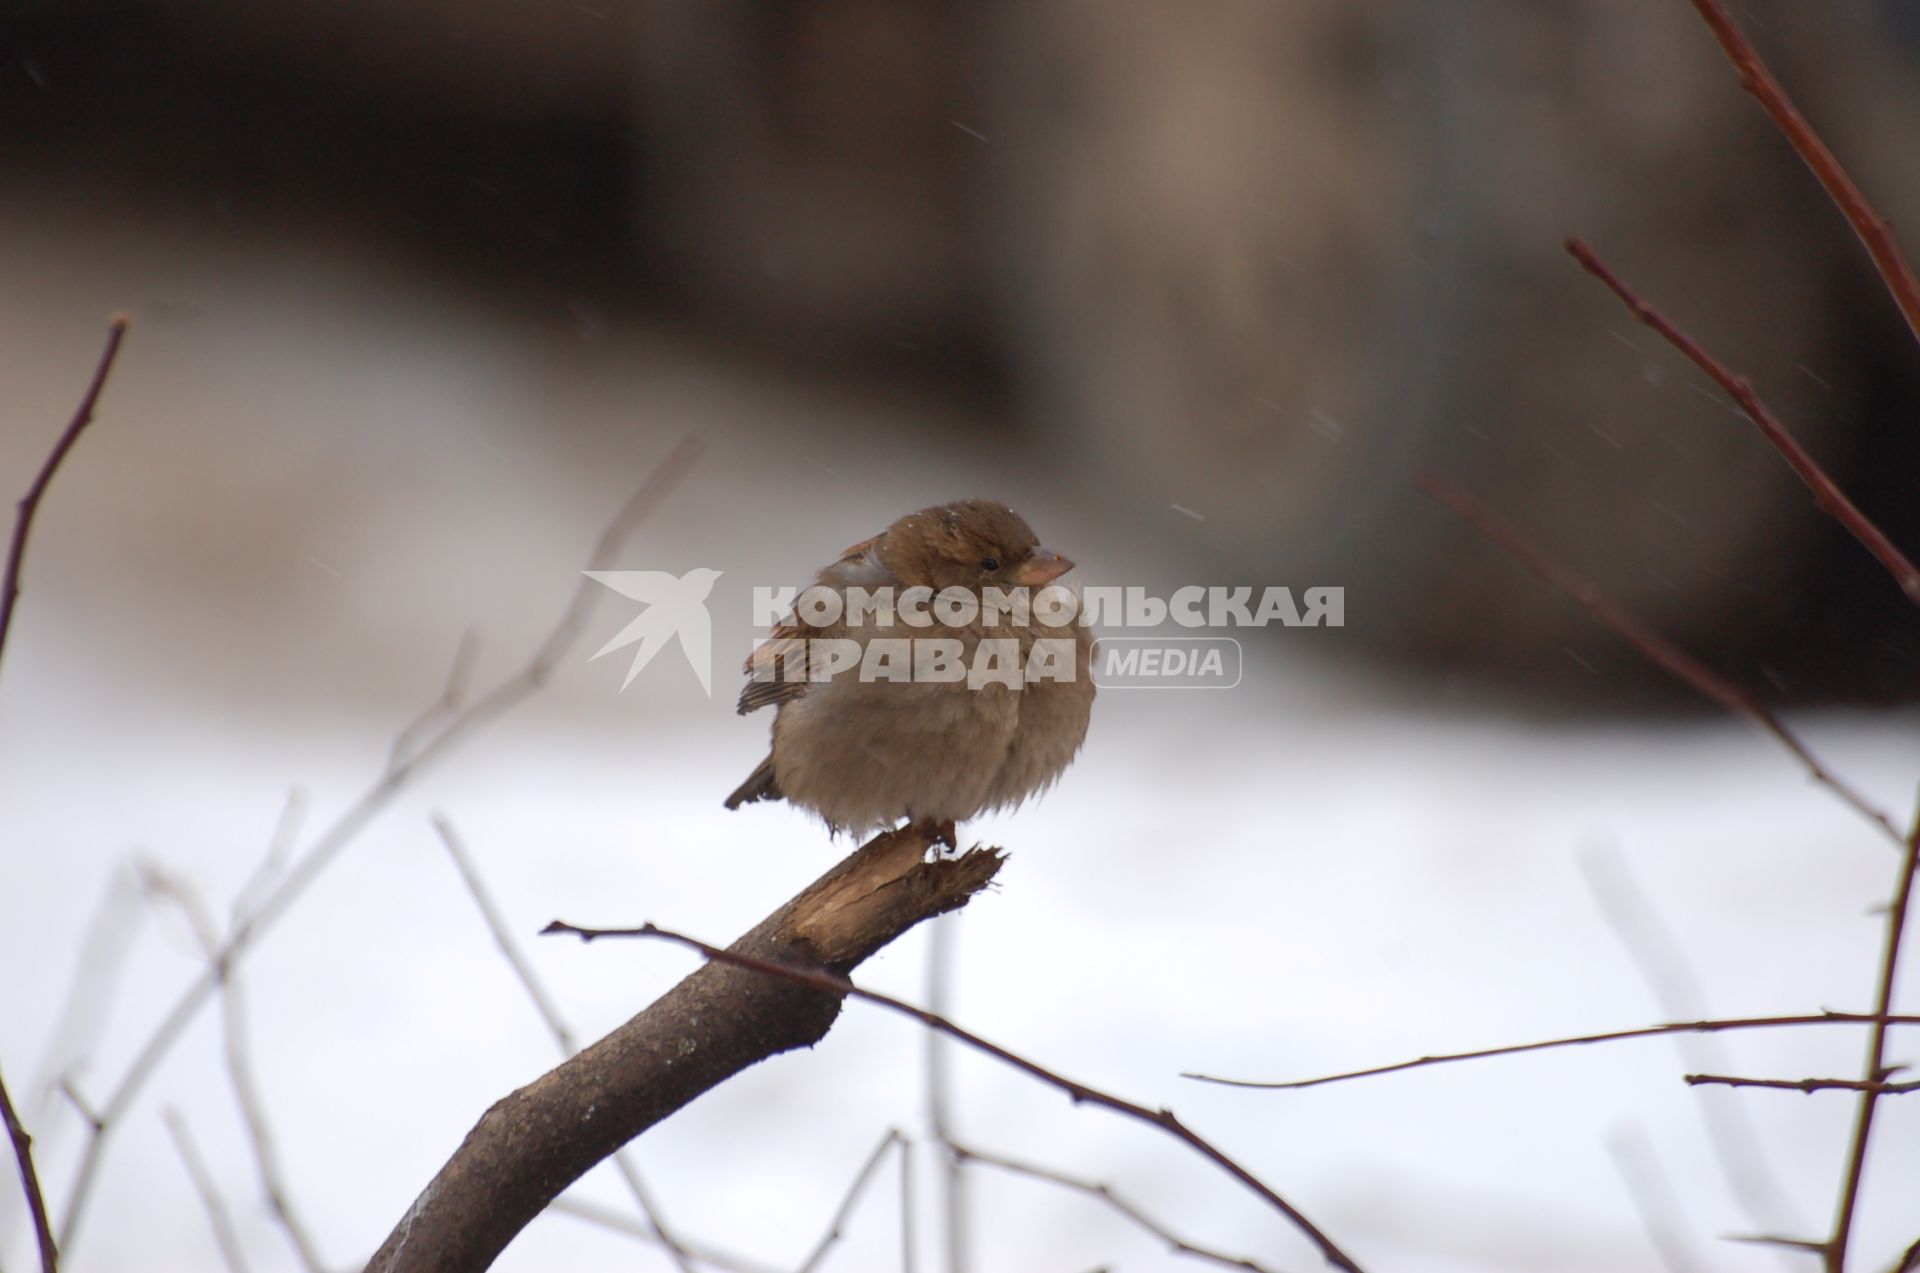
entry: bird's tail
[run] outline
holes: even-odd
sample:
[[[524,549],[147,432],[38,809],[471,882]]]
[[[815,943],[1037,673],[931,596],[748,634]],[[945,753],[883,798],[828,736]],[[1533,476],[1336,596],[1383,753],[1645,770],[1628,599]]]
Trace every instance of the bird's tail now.
[[[772,758],[770,754],[735,791],[724,802],[727,809],[737,809],[741,804],[764,800],[775,800],[784,798],[774,773]]]

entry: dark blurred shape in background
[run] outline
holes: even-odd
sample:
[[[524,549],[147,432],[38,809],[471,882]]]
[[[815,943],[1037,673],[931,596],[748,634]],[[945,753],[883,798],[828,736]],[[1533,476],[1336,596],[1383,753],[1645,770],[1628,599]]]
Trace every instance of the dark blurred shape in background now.
[[[974,5],[882,0],[765,4],[584,0],[569,4],[209,0],[192,6],[129,2],[14,4],[0,24],[0,183],[91,217],[205,235],[289,236],[414,257],[447,287],[560,328],[641,314],[683,325],[717,347],[813,377],[905,383],[1031,433],[1033,453],[1068,455],[1082,502],[1204,512],[1202,577],[1347,584],[1352,633],[1395,660],[1570,687],[1567,657],[1637,676],[1638,658],[1590,632],[1582,617],[1406,491],[1411,474],[1432,467],[1469,486],[1644,617],[1745,680],[1792,696],[1910,697],[1920,632],[1898,594],[1716,395],[1562,256],[1561,239],[1577,232],[1758,388],[1899,542],[1920,549],[1917,356],[1843,223],[1748,99],[1684,0],[1293,0],[1289,4],[1060,0]],[[1792,91],[1897,226],[1920,225],[1920,55],[1910,5],[1752,0],[1740,13]]]

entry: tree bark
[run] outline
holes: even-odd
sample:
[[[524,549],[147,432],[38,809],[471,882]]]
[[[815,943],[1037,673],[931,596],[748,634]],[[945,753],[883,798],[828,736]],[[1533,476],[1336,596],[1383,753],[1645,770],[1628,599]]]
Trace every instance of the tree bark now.
[[[839,1013],[842,997],[733,966],[709,962],[614,1032],[490,1108],[398,1223],[367,1267],[368,1273],[466,1273],[487,1268],[517,1233],[581,1175],[639,1134],[752,1063],[822,1039]],[[822,968],[843,975],[920,921],[964,905],[993,878],[1003,860],[997,850],[977,848],[957,857],[924,860],[932,841],[924,829],[912,828],[876,836],[729,947],[757,958]]]

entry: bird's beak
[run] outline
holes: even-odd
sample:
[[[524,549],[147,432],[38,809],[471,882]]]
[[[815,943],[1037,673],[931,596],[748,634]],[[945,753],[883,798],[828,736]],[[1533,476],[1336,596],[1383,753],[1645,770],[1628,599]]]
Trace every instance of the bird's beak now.
[[[1074,568],[1075,562],[1043,548],[1036,548],[1028,559],[1009,572],[1009,579],[1018,586],[1036,588],[1049,584]]]

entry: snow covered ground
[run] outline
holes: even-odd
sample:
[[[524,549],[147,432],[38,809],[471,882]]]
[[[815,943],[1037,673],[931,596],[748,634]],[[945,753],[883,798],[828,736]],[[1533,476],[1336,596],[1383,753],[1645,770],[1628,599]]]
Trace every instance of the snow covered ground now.
[[[727,941],[826,868],[846,846],[783,805],[724,813],[719,800],[763,754],[766,721],[733,715],[730,667],[749,641],[748,585],[789,583],[904,510],[963,493],[1006,497],[1097,584],[1173,577],[1182,569],[1180,511],[1106,508],[1061,459],[1026,464],[1015,443],[921,401],[807,385],[715,361],[661,333],[591,324],[545,333],[328,255],[117,246],[114,236],[37,221],[0,256],[1,490],[20,490],[83,384],[109,310],[131,308],[138,322],[101,413],[45,507],[0,692],[0,1062],[35,1131],[56,1210],[68,1195],[83,1128],[47,1082],[64,1071],[98,1101],[201,963],[179,919],[130,900],[130,861],[159,863],[223,911],[261,859],[291,788],[304,793],[303,847],[377,778],[398,728],[436,694],[463,632],[478,634],[477,688],[512,673],[563,606],[602,522],[683,433],[708,444],[695,472],[621,554],[628,568],[717,568],[715,698],[670,654],[620,694],[625,660],[585,657],[632,616],[610,592],[548,690],[471,740],[387,807],[242,965],[258,1072],[294,1200],[333,1266],[365,1258],[486,1106],[557,1059],[428,823],[437,810],[457,825],[550,989],[584,1038],[620,1023],[693,965],[665,946],[538,939],[543,923],[661,923]],[[1245,680],[1232,692],[1106,693],[1082,759],[1040,804],[965,829],[1012,852],[999,884],[955,921],[955,1017],[1069,1076],[1179,1111],[1375,1268],[1643,1270],[1660,1259],[1632,1189],[1653,1194],[1697,1270],[1804,1264],[1718,1235],[1826,1229],[1853,1107],[1848,1096],[1689,1090],[1689,1068],[1794,1078],[1857,1072],[1864,1039],[1851,1027],[1638,1042],[1427,1069],[1299,1092],[1236,1091],[1181,1079],[1182,1070],[1281,1079],[1457,1049],[1650,1023],[1668,1016],[1596,899],[1591,875],[1627,869],[1693,965],[1706,1013],[1740,1015],[1866,1008],[1895,855],[1765,738],[1731,721],[1609,723],[1516,715],[1325,656],[1343,634],[1288,631],[1249,645]],[[820,1048],[758,1066],[639,1140],[633,1152],[679,1233],[773,1267],[796,1267],[871,1147],[892,1126],[914,1135],[920,1267],[939,1267],[935,1156],[924,1140],[925,1036],[912,1023],[854,1004]],[[256,1270],[297,1267],[262,1199],[222,1062],[218,1012],[204,1012],[115,1133],[69,1269],[203,1270],[219,1257],[161,1118],[176,1109],[201,1147]],[[972,1145],[1105,1180],[1189,1240],[1280,1269],[1316,1268],[1314,1253],[1247,1192],[1181,1147],[971,1055],[954,1056],[956,1125]],[[968,1172],[973,1269],[1197,1268],[1087,1197],[981,1166]],[[1915,715],[1827,714],[1795,722],[1821,755],[1902,820],[1920,771]],[[1920,1106],[1885,1101],[1855,1249],[1874,1267],[1914,1240]],[[664,1256],[604,1228],[550,1214],[518,1240],[499,1268],[671,1268]],[[889,1167],[826,1267],[899,1268],[900,1191]],[[873,987],[922,1000],[929,933],[917,931],[861,971]],[[1709,1118],[1746,1118],[1758,1148],[1736,1151],[1761,1212],[1743,1203],[1709,1145]],[[78,969],[90,922],[114,891],[107,922],[126,954],[113,986]],[[4,1266],[30,1266],[30,1235],[4,1189]],[[579,1193],[612,1209],[632,1206],[604,1168]],[[89,981],[79,1018],[57,1029],[75,975]]]

